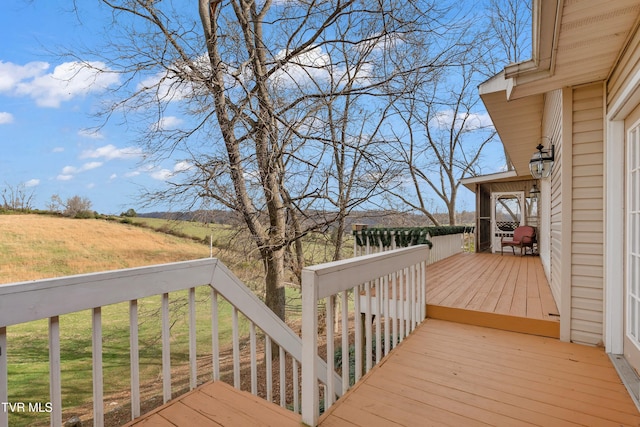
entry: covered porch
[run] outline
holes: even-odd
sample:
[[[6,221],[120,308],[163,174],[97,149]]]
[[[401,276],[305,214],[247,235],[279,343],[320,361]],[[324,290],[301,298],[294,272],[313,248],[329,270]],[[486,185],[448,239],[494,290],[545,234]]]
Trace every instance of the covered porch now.
[[[513,256],[510,250],[503,255],[487,253],[460,253],[428,266],[428,274],[426,295],[427,307],[427,317],[536,335],[559,338],[560,330],[560,315],[544,272],[540,258],[536,256]]]

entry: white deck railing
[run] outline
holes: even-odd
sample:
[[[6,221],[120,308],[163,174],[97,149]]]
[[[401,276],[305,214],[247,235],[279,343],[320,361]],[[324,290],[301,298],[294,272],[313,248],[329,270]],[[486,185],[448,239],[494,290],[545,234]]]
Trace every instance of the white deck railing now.
[[[305,268],[302,273],[302,288],[303,311],[302,328],[303,350],[302,381],[302,421],[311,426],[317,425],[321,394],[324,399],[324,407],[329,408],[337,397],[342,395],[349,387],[350,370],[353,369],[356,382],[417,326],[426,317],[426,266],[430,253],[428,245],[419,245],[406,248],[382,252]],[[342,352],[338,361],[342,367],[342,383],[339,389],[318,377],[318,341],[320,337],[326,344],[326,364],[327,374],[334,372],[334,340],[340,339]],[[341,306],[339,337],[334,334],[334,300],[339,300]],[[319,319],[318,301],[325,301],[324,326]],[[351,366],[348,349],[353,345],[355,354],[354,367]],[[320,336],[319,329],[324,329],[324,335]],[[375,342],[375,354],[373,348]]]
[[[131,411],[134,418],[140,415],[140,390],[138,332],[138,299],[158,295],[161,299],[162,386],[164,403],[172,398],[169,298],[169,293],[188,290],[189,346],[189,387],[193,390],[197,385],[195,289],[200,286],[210,286],[212,345],[212,380],[220,379],[220,347],[218,339],[218,296],[222,296],[232,305],[233,345],[233,384],[240,389],[241,353],[239,338],[238,316],[240,312],[250,321],[251,391],[257,395],[256,335],[258,327],[265,336],[265,352],[267,400],[271,400],[273,385],[271,361],[271,343],[278,344],[280,359],[280,406],[290,405],[295,411],[299,410],[299,392],[293,392],[292,402],[285,402],[286,389],[299,390],[298,373],[303,356],[301,338],[274,314],[216,258],[199,260],[21,283],[0,286],[0,402],[9,402],[7,353],[11,348],[7,338],[7,327],[39,319],[49,319],[49,353],[51,425],[62,426],[62,398],[59,315],[91,309],[92,317],[93,413],[95,427],[104,425],[104,412],[102,330],[102,307],[121,302],[129,302],[131,382]],[[320,358],[311,357],[317,377],[325,384],[340,384],[341,380]],[[292,358],[292,384],[286,384],[285,360],[287,356]],[[0,426],[8,426],[8,411],[0,409]]]

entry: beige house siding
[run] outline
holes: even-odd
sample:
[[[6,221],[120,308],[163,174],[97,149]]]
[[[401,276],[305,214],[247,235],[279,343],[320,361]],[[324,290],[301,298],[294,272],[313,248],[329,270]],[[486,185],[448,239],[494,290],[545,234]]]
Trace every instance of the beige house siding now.
[[[624,89],[633,86],[632,81],[638,74],[640,67],[640,31],[636,28],[629,41],[630,48],[626,49],[624,54],[620,59],[618,63],[615,67],[607,83],[607,92],[608,106],[610,106],[618,101],[621,96],[624,96]]]
[[[603,192],[603,93],[603,85],[599,83],[573,89],[572,150],[571,247],[571,341],[594,345],[602,342],[603,330],[603,212],[604,205]]]
[[[562,233],[562,203],[560,187],[562,176],[561,168],[555,166],[551,180],[544,180],[541,184],[542,191],[541,204],[541,221],[539,233],[541,252],[541,259],[549,278],[550,286],[558,307],[561,307],[561,282],[560,277],[562,245],[561,237]],[[552,139],[556,149],[556,164],[560,164],[561,158],[560,150],[562,145],[562,94],[561,89],[545,94],[545,100],[542,130],[542,134]],[[541,143],[548,145],[549,141],[545,140]],[[550,218],[549,223],[544,219]]]

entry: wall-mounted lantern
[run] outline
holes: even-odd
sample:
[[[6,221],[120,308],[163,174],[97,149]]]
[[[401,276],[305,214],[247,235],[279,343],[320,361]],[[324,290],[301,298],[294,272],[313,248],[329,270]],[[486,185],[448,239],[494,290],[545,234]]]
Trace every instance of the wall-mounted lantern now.
[[[538,200],[540,194],[540,190],[538,188],[536,183],[534,183],[532,188],[531,188],[529,192],[529,196],[534,202]]]
[[[549,177],[553,168],[555,151],[553,143],[551,142],[551,149],[545,149],[543,145],[539,144],[536,148],[538,151],[534,153],[530,161],[529,166],[532,177],[536,179],[541,179]]]

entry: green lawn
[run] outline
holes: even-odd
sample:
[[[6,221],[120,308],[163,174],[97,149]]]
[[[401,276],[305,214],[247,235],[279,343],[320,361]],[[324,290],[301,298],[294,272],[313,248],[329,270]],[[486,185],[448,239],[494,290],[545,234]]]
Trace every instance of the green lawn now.
[[[9,402],[48,402],[49,396],[48,321],[42,320],[9,327],[7,332],[8,349]],[[91,312],[89,310],[60,316],[61,373],[63,402],[63,408],[72,408],[82,405],[89,405],[92,401],[92,329]],[[130,388],[129,337],[129,303],[121,303],[102,308],[104,393],[107,402],[115,401],[119,405],[127,403],[116,394]],[[159,296],[139,300],[139,321],[140,373],[141,383],[156,383],[157,394],[161,394],[161,383],[158,379],[161,372],[161,326],[158,314],[161,304]],[[172,368],[177,369],[188,364],[188,316],[185,291],[170,294],[171,354]],[[199,287],[196,292],[197,304],[197,351],[199,356],[211,355],[211,333],[209,287]],[[219,319],[220,343],[228,345],[231,339],[231,306],[225,302],[219,305]],[[9,420],[11,426],[26,426],[38,421],[48,421],[49,414],[11,413]],[[241,316],[240,331],[243,336],[248,335],[248,321]],[[65,412],[63,419],[69,419],[76,412]]]
[[[48,321],[43,320],[7,327],[9,396],[9,402],[49,402],[49,392]],[[91,310],[60,316],[61,373],[63,406],[63,421],[84,412],[76,408],[83,405],[90,408],[92,403],[92,331]],[[130,404],[127,396],[122,396],[122,392],[130,390],[129,333],[129,303],[120,303],[102,308],[103,342],[103,370],[105,403],[114,407]],[[161,368],[161,320],[158,314],[161,307],[160,296],[142,299],[138,302],[139,320],[139,340],[140,380],[144,389],[150,386],[155,396],[162,395]],[[174,390],[184,387],[188,377],[188,320],[187,291],[170,293],[171,355],[171,368],[179,373],[173,375]],[[210,293],[209,287],[198,287],[196,291],[197,354],[199,358],[208,358],[211,354]],[[230,347],[232,338],[231,305],[219,297],[219,340],[221,347]],[[9,426],[47,425],[49,421],[49,414],[24,412],[9,414]],[[287,289],[287,299],[292,309],[292,317],[297,317],[300,300],[298,290]],[[240,314],[240,335],[246,339],[249,334],[249,321]],[[211,375],[211,363],[207,364],[199,370],[198,375]]]

